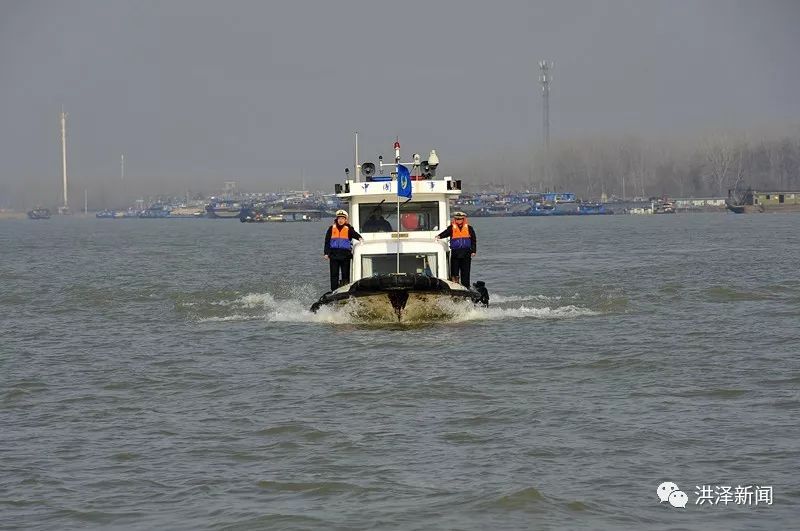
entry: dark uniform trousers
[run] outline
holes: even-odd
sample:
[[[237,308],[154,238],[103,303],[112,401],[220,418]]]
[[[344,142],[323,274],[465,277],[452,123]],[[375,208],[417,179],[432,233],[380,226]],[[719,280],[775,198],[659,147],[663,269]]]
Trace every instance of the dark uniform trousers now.
[[[350,265],[351,259],[350,257],[344,258],[340,258],[332,256],[329,256],[331,291],[337,290],[337,288],[350,282]],[[341,284],[339,280],[340,276],[341,271]]]
[[[450,272],[451,279],[456,277],[460,277],[460,283],[466,287],[470,287],[471,254],[469,252],[465,253],[457,253],[453,252],[451,255]]]

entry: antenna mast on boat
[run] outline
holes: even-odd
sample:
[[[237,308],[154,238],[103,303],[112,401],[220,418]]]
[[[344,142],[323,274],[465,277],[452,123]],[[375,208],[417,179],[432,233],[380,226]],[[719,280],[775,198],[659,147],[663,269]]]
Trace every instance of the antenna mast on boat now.
[[[360,182],[360,167],[358,151],[358,131],[355,131],[354,136],[355,134],[355,161],[354,168],[355,178],[355,182]]]

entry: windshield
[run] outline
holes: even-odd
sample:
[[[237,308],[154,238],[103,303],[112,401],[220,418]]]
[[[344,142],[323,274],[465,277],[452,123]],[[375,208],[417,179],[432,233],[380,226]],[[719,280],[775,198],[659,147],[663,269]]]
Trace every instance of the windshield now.
[[[400,254],[400,267],[399,272],[409,274],[423,274],[427,276],[435,276],[437,262],[435,253],[426,254]],[[398,272],[397,267],[397,254],[382,254],[380,255],[366,255],[362,256],[362,277],[369,277],[380,274],[394,273]]]
[[[400,205],[400,225],[399,230],[406,232],[421,231],[432,231],[439,230],[438,224],[439,216],[439,203],[435,201],[428,202],[411,202]],[[397,231],[397,203],[383,202],[385,203],[368,203],[359,205],[360,232],[368,233]]]

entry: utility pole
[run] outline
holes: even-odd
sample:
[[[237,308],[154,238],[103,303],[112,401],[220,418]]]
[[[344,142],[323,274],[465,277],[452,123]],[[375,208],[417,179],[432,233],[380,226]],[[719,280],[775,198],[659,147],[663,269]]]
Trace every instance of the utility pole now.
[[[550,73],[553,67],[553,63],[543,60],[539,62],[539,67],[540,73],[539,80],[542,87],[543,107],[543,139],[545,150],[549,149],[550,141],[550,129],[549,106],[549,100],[551,76]]]
[[[64,214],[70,214],[68,199],[67,172],[66,157],[66,121],[67,113],[65,113],[62,106],[62,110],[60,114],[62,148],[62,167],[63,189],[63,205],[59,209],[59,213]]]
[[[540,72],[539,79],[542,89],[543,104],[542,111],[542,116],[543,120],[542,125],[544,154],[543,159],[545,180],[550,188],[553,184],[550,172],[550,159],[549,155],[550,139],[549,97],[550,91],[551,76],[550,72],[553,67],[553,63],[545,60],[541,60],[538,65]]]

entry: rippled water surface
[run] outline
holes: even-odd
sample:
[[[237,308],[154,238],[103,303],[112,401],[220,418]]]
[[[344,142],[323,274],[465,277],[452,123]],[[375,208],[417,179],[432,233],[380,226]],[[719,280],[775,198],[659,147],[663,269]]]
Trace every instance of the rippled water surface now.
[[[82,218],[0,222],[0,527],[37,529],[94,528],[137,529],[404,529],[643,528],[780,529],[796,527],[800,512],[800,361],[800,215],[720,215],[474,219],[480,251],[473,263],[473,279],[486,281],[493,300],[489,309],[464,308],[455,321],[409,325],[355,322],[346,312],[306,311],[325,289],[328,272],[322,257],[323,223],[246,224],[225,220],[99,220]],[[773,485],[773,505],[695,505],[696,485]],[[684,510],[659,503],[655,487],[668,479],[688,493],[690,502]]]

